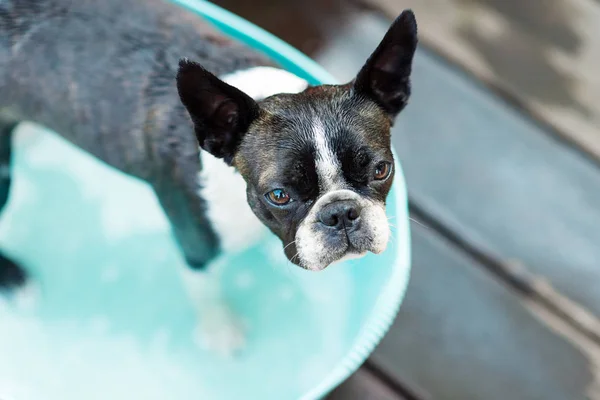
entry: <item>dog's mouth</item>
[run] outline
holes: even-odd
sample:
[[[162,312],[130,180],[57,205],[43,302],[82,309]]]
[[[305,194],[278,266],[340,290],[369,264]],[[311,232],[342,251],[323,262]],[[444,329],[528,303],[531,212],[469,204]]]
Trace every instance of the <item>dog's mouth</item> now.
[[[353,247],[350,247],[343,256],[336,260],[331,263],[329,265],[341,263],[347,261],[364,257],[368,252],[369,251],[361,251]]]
[[[332,241],[326,241],[317,249],[313,249],[309,257],[302,256],[300,250],[296,249],[291,259],[288,255],[290,261],[304,269],[314,271],[321,271],[334,264],[338,264],[353,259],[357,259],[363,257],[369,252],[378,252],[370,246],[365,246],[369,241],[349,237],[347,234],[343,234],[333,242],[338,242],[333,245]]]

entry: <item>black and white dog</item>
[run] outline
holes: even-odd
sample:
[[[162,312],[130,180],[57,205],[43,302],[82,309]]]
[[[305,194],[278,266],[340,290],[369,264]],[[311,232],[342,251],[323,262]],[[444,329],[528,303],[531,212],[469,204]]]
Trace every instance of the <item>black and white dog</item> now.
[[[341,259],[385,251],[390,232],[384,206],[394,176],[394,162],[391,150],[390,127],[409,99],[411,66],[417,43],[417,28],[413,13],[407,10],[398,17],[357,76],[349,84],[308,87],[306,82],[280,69],[252,50],[215,32],[200,18],[165,0],[0,0],[0,210],[7,201],[10,184],[11,135],[20,121],[28,120],[44,125],[111,166],[150,183],[170,222],[176,239],[190,268],[186,282],[199,309],[200,327],[210,345],[222,350],[240,348],[244,338],[224,304],[213,273],[218,267],[221,252],[239,251],[259,238],[265,226],[281,239],[286,257],[302,268],[318,271]],[[15,287],[26,281],[26,273],[5,255],[0,254],[0,287]]]

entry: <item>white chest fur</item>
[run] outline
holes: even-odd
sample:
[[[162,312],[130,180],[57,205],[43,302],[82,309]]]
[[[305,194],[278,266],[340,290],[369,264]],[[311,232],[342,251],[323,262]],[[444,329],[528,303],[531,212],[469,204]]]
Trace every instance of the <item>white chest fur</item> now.
[[[216,233],[219,237],[223,251],[228,252],[240,251],[250,246],[263,236],[266,231],[264,226],[253,213],[246,201],[246,183],[234,169],[205,151],[201,151],[202,170],[200,174],[201,196],[206,200],[208,217]]]
[[[201,195],[207,201],[208,217],[221,241],[222,249],[226,252],[233,252],[240,251],[257,242],[267,230],[254,214],[247,203],[246,194],[246,183],[238,173],[231,167],[227,166],[224,162],[201,150],[202,170],[199,177],[201,185]],[[268,67],[256,67],[240,71],[221,77],[223,81],[241,90],[256,100],[260,100],[277,93],[296,93],[307,88],[307,82],[288,72],[280,69]]]

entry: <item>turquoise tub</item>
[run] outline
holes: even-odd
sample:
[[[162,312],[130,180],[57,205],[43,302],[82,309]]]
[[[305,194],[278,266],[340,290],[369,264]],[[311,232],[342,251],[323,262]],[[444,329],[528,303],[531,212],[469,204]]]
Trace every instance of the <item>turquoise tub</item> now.
[[[0,299],[0,398],[4,400],[236,399],[320,399],[352,373],[366,359],[392,323],[406,289],[410,267],[410,252],[406,189],[399,164],[387,211],[393,223],[393,239],[386,253],[336,265],[320,273],[304,272],[285,260],[278,239],[271,237],[243,254],[231,255],[222,277],[233,306],[243,318],[249,330],[247,351],[238,359],[223,359],[197,348],[193,339],[194,313],[183,292],[177,269],[186,268],[169,231],[169,226],[149,186],[101,164],[51,132],[25,123],[16,134],[13,189],[6,209],[0,220],[0,246],[29,267],[35,282],[12,299]],[[205,1],[175,0],[179,4],[216,24],[221,30],[268,54],[284,67],[315,84],[335,82],[332,76],[299,52],[254,25]]]

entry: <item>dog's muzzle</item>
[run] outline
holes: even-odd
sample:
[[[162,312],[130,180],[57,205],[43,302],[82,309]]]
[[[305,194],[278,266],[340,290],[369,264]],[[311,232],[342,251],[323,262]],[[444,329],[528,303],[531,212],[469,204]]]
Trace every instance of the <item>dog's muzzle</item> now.
[[[389,236],[389,226],[385,212],[385,207],[383,203],[375,203],[350,190],[339,190],[325,194],[319,199],[297,230],[296,237],[296,244],[300,265],[307,269],[320,270],[337,261],[349,255],[363,255],[367,252],[380,253],[385,249]]]

